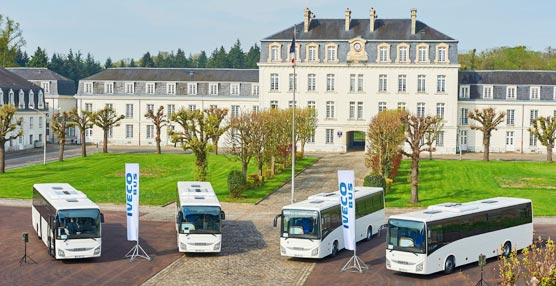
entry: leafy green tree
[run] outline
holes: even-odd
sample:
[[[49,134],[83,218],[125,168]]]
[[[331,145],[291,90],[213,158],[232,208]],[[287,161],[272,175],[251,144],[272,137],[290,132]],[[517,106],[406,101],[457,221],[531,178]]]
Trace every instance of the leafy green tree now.
[[[16,54],[16,60],[17,66],[22,67],[27,67],[29,61],[29,57],[25,51],[21,51],[19,48]]]
[[[212,53],[208,60],[207,67],[210,68],[229,68],[230,66],[227,53],[222,45],[219,49],[215,49]]]
[[[133,67],[131,68],[136,67],[137,67],[137,66],[133,58],[130,60],[129,66],[128,64],[128,67]]]
[[[315,108],[296,108],[295,122],[296,129],[295,133],[296,137],[296,141],[295,142],[300,144],[300,151],[302,158],[304,155],[304,147],[310,137],[314,136],[316,128],[318,124],[317,113]]]
[[[201,52],[197,58],[196,67],[199,68],[206,68],[207,66],[208,59],[205,51],[201,51]]]
[[[473,111],[468,113],[468,118],[472,119],[478,122],[480,125],[473,124],[469,126],[473,130],[478,130],[482,131],[483,135],[483,144],[484,150],[483,157],[483,161],[489,161],[489,154],[490,140],[492,131],[497,130],[498,125],[503,122],[505,116],[505,112],[497,113],[494,108],[490,107],[481,110],[477,109]]]
[[[175,59],[174,62],[174,67],[181,68],[185,68],[189,67],[189,64],[184,51],[180,49],[178,49],[176,53]]]
[[[162,127],[166,126],[168,122],[168,121],[165,114],[164,113],[164,106],[161,105],[156,112],[156,113],[151,109],[147,110],[147,112],[144,116],[148,119],[152,119],[151,120],[156,130],[155,140],[157,148],[157,154],[161,154],[161,131]]]
[[[65,69],[64,63],[64,59],[62,55],[55,53],[54,53],[48,65],[48,67],[49,69],[58,73],[62,75],[67,75],[67,71]]]
[[[210,108],[205,111],[208,115],[208,120],[213,122],[209,122],[210,127],[215,129],[209,131],[211,135],[211,141],[214,147],[215,154],[218,154],[218,142],[221,136],[230,128],[229,124],[226,124],[224,120],[228,113],[228,109],[216,108]]]
[[[260,58],[260,47],[256,44],[250,48],[246,55],[246,61],[245,68],[253,69],[257,69],[258,68],[257,64]]]
[[[242,168],[241,172],[244,178],[247,176],[248,165],[253,157],[255,156],[253,147],[252,134],[257,126],[256,122],[257,118],[257,114],[253,112],[242,112],[239,116],[231,117],[230,127],[229,146],[231,146],[230,152],[238,157],[241,163]]]
[[[79,128],[80,132],[80,136],[81,148],[82,157],[87,157],[86,142],[86,130],[91,127],[92,129],[94,116],[93,112],[85,110],[78,112],[76,108],[70,109],[70,116],[75,125]]]
[[[60,162],[63,161],[64,149],[66,141],[67,128],[72,127],[76,124],[70,120],[72,119],[70,112],[63,111],[62,113],[58,112],[54,113],[51,120],[50,127],[56,137],[58,141],[59,149],[58,159]]]
[[[113,127],[117,127],[120,125],[120,121],[126,117],[123,115],[117,115],[113,108],[108,106],[98,111],[93,113],[93,124],[97,126],[103,130],[103,153],[108,153],[108,148],[107,148],[109,133]]]
[[[113,65],[112,61],[110,57],[108,57],[105,62],[104,67],[105,69],[112,68],[113,66]]]
[[[0,107],[0,173],[5,173],[5,147],[6,143],[19,137],[23,135],[23,131],[21,128],[23,122],[21,118],[14,120],[15,113],[17,112],[17,108],[10,104],[5,104]]]
[[[240,69],[245,68],[245,55],[241,47],[241,44],[238,38],[235,43],[230,50],[228,54],[228,61],[230,65],[231,68]]]
[[[154,61],[153,60],[150,54],[150,52],[146,52],[143,56],[140,61],[140,66],[143,67],[155,67]]]
[[[430,116],[422,117],[417,116],[405,113],[407,114],[401,116],[401,121],[405,128],[405,141],[412,151],[408,152],[403,149],[400,152],[411,159],[411,203],[416,205],[419,201],[418,192],[418,184],[420,153],[424,151],[429,151],[429,147],[424,142],[424,138],[427,131],[434,123],[435,125],[439,118]]]
[[[17,51],[21,49],[26,44],[24,38],[23,40],[22,32],[18,23],[11,19],[0,14],[0,66],[5,67],[12,67],[17,66],[16,58],[17,56]]]
[[[556,121],[554,117],[549,116],[545,117],[540,117],[533,120],[531,126],[527,130],[540,141],[543,146],[546,146],[547,152],[547,162],[553,163],[552,155],[552,151],[554,147],[556,139]]]
[[[48,67],[48,57],[46,51],[47,50],[43,50],[39,47],[37,47],[37,49],[31,58],[31,59],[28,64],[29,67]]]

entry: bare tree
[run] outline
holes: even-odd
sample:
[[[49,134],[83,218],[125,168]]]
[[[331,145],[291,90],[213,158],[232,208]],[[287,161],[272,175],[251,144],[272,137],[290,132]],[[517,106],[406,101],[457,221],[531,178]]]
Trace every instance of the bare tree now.
[[[126,117],[123,115],[118,116],[112,107],[106,106],[106,107],[98,111],[93,114],[93,123],[97,126],[103,130],[103,153],[108,153],[107,143],[108,145],[108,136],[111,129],[120,125],[120,121]]]
[[[24,134],[21,128],[23,122],[21,118],[14,120],[14,116],[17,110],[13,105],[9,104],[5,104],[0,107],[0,173],[5,173],[5,144],[11,140],[16,139]]]
[[[435,124],[432,124],[425,134],[425,144],[430,147],[429,148],[429,160],[432,160],[432,153],[437,150],[436,149],[436,148],[432,146],[437,142],[438,138],[441,133],[443,128],[444,128],[444,123],[442,122],[442,118],[438,118]]]
[[[93,112],[85,110],[81,110],[79,113],[75,107],[70,112],[71,119],[73,120],[74,124],[78,127],[80,131],[80,135],[81,149],[82,157],[87,157],[86,142],[86,131],[88,128],[92,128],[93,124]]]
[[[554,147],[556,139],[556,121],[554,117],[546,116],[548,117],[540,117],[533,120],[531,126],[527,129],[540,141],[543,146],[546,146],[547,152],[547,162],[553,163],[552,155],[552,151]]]
[[[208,119],[215,122],[209,124],[209,126],[216,126],[217,128],[212,132],[211,139],[212,143],[214,147],[215,154],[218,154],[218,142],[221,136],[230,128],[229,124],[225,124],[225,118],[228,113],[228,109],[215,108],[211,108],[205,111],[209,115]]]
[[[59,112],[53,113],[50,127],[52,130],[58,141],[59,147],[59,153],[58,160],[63,162],[64,149],[66,141],[67,128],[73,127],[75,125],[74,122],[71,122],[71,114],[65,111],[61,113]]]
[[[405,142],[409,145],[411,152],[402,151],[402,153],[412,159],[411,166],[411,203],[416,205],[419,201],[418,194],[418,183],[419,167],[420,153],[424,151],[429,151],[429,147],[425,147],[426,145],[424,141],[425,134],[432,124],[436,124],[438,118],[429,116],[423,117],[418,117],[414,115],[406,115],[401,117],[401,121],[405,126]]]
[[[148,119],[151,119],[154,126],[156,130],[155,140],[157,148],[157,154],[161,154],[161,129],[168,124],[168,121],[165,114],[164,113],[164,106],[161,105],[158,109],[156,113],[151,109],[147,110],[147,112],[144,116]]]
[[[399,152],[403,144],[405,138],[404,127],[401,121],[402,117],[407,115],[407,112],[400,110],[385,110],[380,112],[374,117],[371,120],[367,134],[367,138],[368,148],[366,153],[365,162],[366,166],[371,169],[373,173],[377,174],[385,178],[389,177],[391,169],[393,165],[393,160],[396,153]]]
[[[300,144],[300,151],[302,158],[304,155],[304,147],[310,137],[314,136],[316,128],[318,124],[317,113],[315,108],[296,108],[295,122],[296,128],[296,137],[297,137],[295,142]]]
[[[254,142],[252,141],[254,129],[256,128],[257,113],[251,112],[253,113],[243,112],[240,116],[236,116],[231,119],[230,128],[229,144],[231,147],[230,151],[239,158],[242,168],[242,172],[245,178],[246,177],[249,163],[255,154],[254,153],[253,146]]]
[[[503,121],[505,116],[505,112],[497,113],[494,108],[490,107],[480,110],[476,109],[472,112],[468,112],[468,118],[472,119],[478,122],[480,125],[473,124],[469,127],[473,130],[479,130],[483,132],[483,146],[484,148],[483,161],[489,161],[489,151],[491,134],[493,130],[497,130],[497,126]]]

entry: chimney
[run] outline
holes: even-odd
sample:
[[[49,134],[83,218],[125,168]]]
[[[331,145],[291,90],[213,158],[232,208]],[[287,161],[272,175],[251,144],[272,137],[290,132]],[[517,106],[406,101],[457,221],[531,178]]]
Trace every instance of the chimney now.
[[[304,32],[308,32],[309,31],[311,19],[315,17],[315,14],[310,11],[308,7],[306,7],[304,11]]]
[[[351,10],[348,8],[346,8],[345,13],[345,31],[349,31],[350,29],[351,14]]]
[[[417,10],[416,8],[412,8],[411,11],[411,33],[413,36],[416,32],[416,16]]]
[[[374,27],[376,15],[376,10],[373,8],[371,8],[370,11],[370,32],[374,32]]]

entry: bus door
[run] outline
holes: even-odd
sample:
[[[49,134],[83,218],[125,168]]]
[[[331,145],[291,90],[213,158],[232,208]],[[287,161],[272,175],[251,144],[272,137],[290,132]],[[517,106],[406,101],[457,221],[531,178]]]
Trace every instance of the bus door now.
[[[56,227],[55,223],[56,219],[57,218],[50,215],[48,217],[48,223],[47,230],[48,236],[47,234],[48,240],[48,247],[49,255],[53,257],[55,257],[56,251],[55,253],[56,246],[55,248],[56,236],[56,232],[55,234]]]

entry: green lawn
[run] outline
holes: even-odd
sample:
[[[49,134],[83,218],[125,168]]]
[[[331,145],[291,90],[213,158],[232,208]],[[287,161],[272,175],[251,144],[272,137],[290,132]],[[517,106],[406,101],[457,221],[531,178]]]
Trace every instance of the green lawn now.
[[[539,216],[556,216],[556,168],[556,164],[551,164],[544,162],[515,162],[493,161],[487,162],[477,161],[439,160],[420,160],[419,191],[420,206],[425,206],[447,202],[463,202],[501,196],[529,198],[533,201],[534,215]],[[399,174],[386,197],[387,207],[403,207],[410,206],[410,185],[408,181],[410,174],[410,160],[403,160]]]
[[[80,190],[84,191],[93,201],[98,202],[123,204],[125,200],[125,182],[124,177],[125,163],[140,163],[140,203],[147,205],[161,205],[175,200],[176,185],[177,181],[188,181],[193,180],[194,156],[190,154],[107,154],[99,153],[83,158],[74,158],[61,162],[57,162],[9,170],[0,175],[0,197],[7,198],[32,198],[32,184],[60,182],[68,183]],[[208,178],[221,201],[231,201],[227,187],[227,176],[230,170],[234,169],[241,170],[240,162],[230,156],[220,155],[209,155],[209,163]],[[283,173],[279,174],[267,181],[264,187],[254,190],[245,191],[243,198],[233,201],[254,203],[280,186],[291,177],[291,168],[286,168]],[[302,161],[296,162],[297,173],[316,161],[316,158],[306,158]],[[247,174],[256,173],[256,168],[253,164]]]

